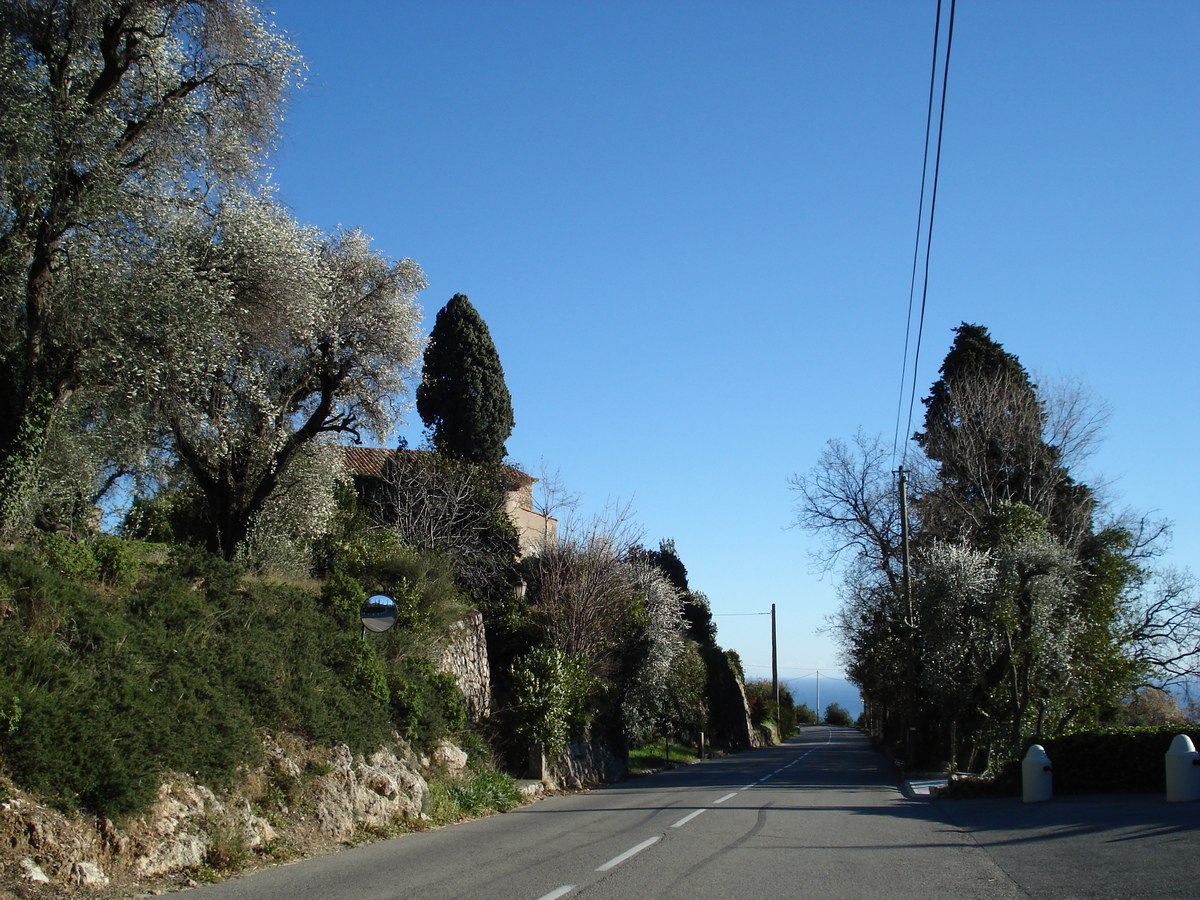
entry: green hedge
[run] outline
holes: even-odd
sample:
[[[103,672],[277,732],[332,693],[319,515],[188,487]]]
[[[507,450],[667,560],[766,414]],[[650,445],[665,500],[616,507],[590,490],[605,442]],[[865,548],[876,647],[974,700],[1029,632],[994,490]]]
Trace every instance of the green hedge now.
[[[1115,729],[1081,732],[1038,741],[1045,749],[1053,770],[1053,790],[1055,794],[1165,793],[1165,755],[1176,735],[1185,733],[1200,748],[1200,729],[1191,724],[1165,727]],[[993,778],[968,777],[951,781],[944,796],[952,798],[1019,796],[1022,791],[1022,759],[1013,759],[999,765]]]
[[[1175,735],[1186,734],[1200,747],[1200,730],[1191,724],[1178,726],[1083,732],[1040,741],[1052,763],[1054,792],[1062,794],[1124,792],[1165,793],[1165,755]]]

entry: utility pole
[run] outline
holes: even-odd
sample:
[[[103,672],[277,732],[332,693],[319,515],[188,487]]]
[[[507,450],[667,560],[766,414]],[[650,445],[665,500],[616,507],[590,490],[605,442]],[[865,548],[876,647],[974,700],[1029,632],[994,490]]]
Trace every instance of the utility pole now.
[[[776,607],[776,603],[772,603],[771,608],[771,627],[772,649],[772,679],[773,693],[777,711],[779,706],[779,687],[777,657]]]
[[[914,729],[913,721],[915,716],[915,682],[916,678],[915,659],[915,618],[912,593],[910,548],[909,543],[909,525],[906,476],[903,466],[898,469],[899,481],[899,494],[901,518],[902,562],[902,584],[907,613],[905,621],[905,630],[907,637],[907,674],[905,723],[906,763],[911,766],[913,761],[912,736]]]
[[[907,607],[908,620],[911,628],[914,615],[912,596],[909,537],[909,526],[906,484],[906,474],[904,469],[901,465],[898,470],[899,480],[899,492],[901,519],[902,559],[902,573],[904,597]]]

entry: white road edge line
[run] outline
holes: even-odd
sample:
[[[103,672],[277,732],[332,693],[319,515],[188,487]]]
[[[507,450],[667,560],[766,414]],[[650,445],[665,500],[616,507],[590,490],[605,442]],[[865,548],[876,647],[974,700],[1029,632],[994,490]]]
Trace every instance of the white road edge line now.
[[[540,900],[558,900],[566,895],[575,889],[575,885],[565,885],[537,899]]]
[[[678,821],[672,824],[671,828],[677,828],[681,827],[704,812],[705,812],[705,809],[697,809]]]
[[[732,792],[730,793],[715,801],[713,805],[722,803],[736,796],[736,792]]]
[[[661,834],[648,839],[598,867],[595,871],[600,872],[607,871],[621,864],[649,847],[661,839]]]

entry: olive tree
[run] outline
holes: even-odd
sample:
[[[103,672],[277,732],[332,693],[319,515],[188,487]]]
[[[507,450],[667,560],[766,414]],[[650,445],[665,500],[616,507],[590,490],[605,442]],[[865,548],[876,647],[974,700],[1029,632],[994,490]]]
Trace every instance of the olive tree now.
[[[18,0],[0,5],[0,258],[0,472],[0,529],[25,516],[29,491],[55,419],[74,392],[112,382],[104,357],[120,324],[119,307],[96,282],[97,269],[116,270],[115,280],[124,278],[129,259],[150,252],[142,223],[183,204],[201,202],[204,190],[251,175],[276,138],[285,92],[299,78],[300,64],[292,45],[269,28],[257,6],[247,0]]]
[[[225,200],[212,215],[204,211],[179,222],[145,273],[161,295],[160,315],[143,323],[143,339],[155,349],[145,357],[142,387],[173,451],[205,500],[209,549],[232,559],[248,536],[250,528],[300,453],[318,438],[388,436],[401,410],[406,381],[420,356],[416,294],[426,285],[420,268],[410,260],[392,263],[370,249],[368,238],[356,230],[328,236],[300,226],[268,197],[238,195]]]

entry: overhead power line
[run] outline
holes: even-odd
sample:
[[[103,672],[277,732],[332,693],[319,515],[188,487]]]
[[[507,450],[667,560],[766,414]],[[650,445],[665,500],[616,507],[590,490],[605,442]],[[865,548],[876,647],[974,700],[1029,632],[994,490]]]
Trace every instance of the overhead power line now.
[[[892,455],[894,462],[900,445],[900,428],[908,371],[908,361],[918,269],[922,269],[922,289],[917,331],[913,355],[912,374],[901,466],[906,458],[908,441],[912,431],[912,422],[917,386],[918,370],[929,284],[929,269],[939,176],[949,68],[954,26],[956,0],[951,0],[945,40],[945,53],[941,63],[940,108],[935,133],[933,111],[938,93],[939,52],[942,41],[942,1],[938,0],[936,13],[927,116],[918,216],[914,248],[902,368]],[[935,147],[932,179],[928,178],[931,143]],[[928,192],[929,198],[928,219],[926,219],[925,200]],[[923,243],[925,250],[922,267],[920,250]]]

